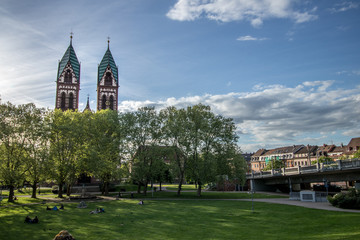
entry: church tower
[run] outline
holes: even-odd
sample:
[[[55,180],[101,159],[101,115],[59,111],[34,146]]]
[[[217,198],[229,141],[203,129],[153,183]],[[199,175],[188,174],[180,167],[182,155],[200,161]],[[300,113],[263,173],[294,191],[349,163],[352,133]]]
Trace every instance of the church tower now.
[[[97,110],[108,109],[117,110],[118,104],[118,89],[119,85],[118,76],[118,68],[116,65],[110,50],[109,47],[109,39],[108,41],[108,47],[98,67],[97,91]]]
[[[55,108],[63,110],[63,111],[68,110],[74,110],[78,109],[79,101],[80,79],[80,64],[75,53],[74,49],[72,45],[72,34],[70,37],[70,44],[60,62],[59,61],[58,70],[56,85],[57,83],[56,94],[56,101]]]

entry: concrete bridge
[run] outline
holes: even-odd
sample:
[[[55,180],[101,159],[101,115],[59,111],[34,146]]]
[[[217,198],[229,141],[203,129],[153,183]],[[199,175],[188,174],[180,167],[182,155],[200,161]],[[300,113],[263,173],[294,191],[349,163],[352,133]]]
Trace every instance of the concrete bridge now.
[[[271,171],[253,172],[246,176],[250,181],[252,191],[274,191],[280,187],[290,187],[299,186],[304,183],[311,183],[322,182],[326,183],[333,182],[352,181],[356,181],[356,188],[360,188],[360,159],[353,159],[349,160],[339,160],[332,164],[319,164],[308,166],[277,169],[272,169]]]

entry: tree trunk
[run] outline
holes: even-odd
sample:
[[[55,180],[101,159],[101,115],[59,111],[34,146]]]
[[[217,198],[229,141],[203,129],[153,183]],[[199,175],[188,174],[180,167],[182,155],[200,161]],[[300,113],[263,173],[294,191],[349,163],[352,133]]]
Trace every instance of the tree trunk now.
[[[137,193],[140,194],[141,188],[141,183],[139,181],[138,184]]]
[[[14,186],[10,185],[9,187],[9,191],[8,202],[14,202]]]
[[[105,188],[105,184],[103,181],[101,184],[101,194],[104,195],[105,194],[105,190],[104,192]]]
[[[59,183],[58,196],[59,198],[63,198],[63,183],[61,182]]]
[[[201,184],[198,184],[197,195],[199,197],[201,197]]]
[[[180,196],[180,191],[181,193],[183,179],[181,175],[180,179],[177,192],[177,196]]]
[[[148,182],[145,182],[144,191],[143,192],[146,197],[147,194],[147,188]]]
[[[37,183],[35,180],[31,186],[32,188],[32,194],[31,198],[36,198],[36,195]]]
[[[161,189],[162,187],[162,183],[160,181],[159,186],[159,191],[162,191],[162,189]]]
[[[109,195],[109,182],[105,181],[107,182],[104,182],[104,195]]]
[[[71,186],[72,185],[68,184],[67,191],[67,196],[70,196],[71,194]]]

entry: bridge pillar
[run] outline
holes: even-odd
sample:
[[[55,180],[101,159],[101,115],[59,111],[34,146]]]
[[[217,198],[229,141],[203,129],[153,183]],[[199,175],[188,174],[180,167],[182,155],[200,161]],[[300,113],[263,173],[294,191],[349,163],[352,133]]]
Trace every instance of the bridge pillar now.
[[[356,180],[358,181],[355,181],[355,189],[360,190],[360,180]]]

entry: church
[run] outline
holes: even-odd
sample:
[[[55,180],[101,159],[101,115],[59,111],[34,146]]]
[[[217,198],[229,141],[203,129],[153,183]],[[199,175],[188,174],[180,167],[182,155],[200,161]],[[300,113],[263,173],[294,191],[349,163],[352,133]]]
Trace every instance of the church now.
[[[81,65],[72,46],[72,34],[70,37],[70,44],[59,63],[58,68],[56,84],[56,97],[55,108],[60,109],[64,111],[69,110],[78,110],[79,104],[80,79]],[[118,102],[118,90],[119,86],[118,69],[116,65],[109,46],[110,41],[108,39],[108,47],[98,67],[97,82],[97,110],[109,109],[113,110],[117,110]],[[88,99],[86,109],[90,110],[89,101],[89,97]]]

